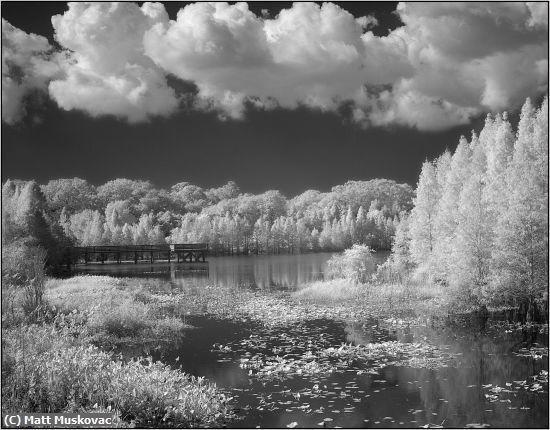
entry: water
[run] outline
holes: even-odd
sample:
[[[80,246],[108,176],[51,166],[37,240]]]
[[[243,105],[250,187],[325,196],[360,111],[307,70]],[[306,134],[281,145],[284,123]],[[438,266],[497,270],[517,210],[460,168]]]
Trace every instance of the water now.
[[[198,317],[190,321],[197,329],[191,331],[177,346],[154,353],[154,357],[181,367],[184,371],[204,376],[229,390],[239,408],[242,421],[230,423],[229,427],[284,427],[295,421],[299,427],[317,428],[326,417],[333,420],[325,423],[326,427],[418,427],[428,424],[449,427],[462,427],[468,424],[489,424],[493,427],[548,427],[548,394],[523,390],[501,394],[495,402],[485,396],[495,386],[507,388],[506,382],[516,387],[513,381],[525,379],[549,367],[546,359],[535,360],[512,354],[522,346],[531,346],[537,341],[543,343],[545,336],[530,330],[499,334],[497,330],[490,330],[482,334],[471,333],[468,329],[454,330],[447,329],[439,330],[423,327],[386,330],[373,319],[367,324],[347,324],[330,320],[319,320],[294,326],[269,330],[253,324],[243,325],[229,321]],[[260,348],[253,349],[252,353],[271,351],[276,347],[284,352],[295,353],[305,352],[308,342],[323,336],[327,344],[338,345],[345,342],[357,344],[390,340],[416,342],[426,337],[433,343],[449,346],[452,353],[460,353],[459,366],[433,370],[391,366],[381,369],[378,374],[358,373],[366,368],[360,363],[350,366],[345,371],[311,377],[296,375],[283,380],[262,381],[248,375],[247,371],[239,367],[239,358],[251,350],[241,344],[252,336],[260,339]],[[211,346],[216,343],[231,346],[232,353],[219,353]],[[320,390],[311,390],[316,384]]]
[[[333,253],[317,253],[313,254],[283,255],[236,256],[228,257],[208,257],[208,263],[179,264],[157,263],[152,264],[144,263],[137,264],[127,263],[119,265],[115,264],[93,264],[77,266],[76,272],[84,274],[103,274],[122,277],[139,277],[156,278],[168,280],[175,286],[184,288],[211,285],[222,287],[237,287],[257,289],[293,289],[305,283],[324,279],[323,273],[326,268],[326,263]],[[389,253],[381,251],[374,254],[376,260],[381,263],[386,259]]]
[[[228,423],[228,427],[256,427],[285,428],[289,426],[320,428],[420,427],[425,426],[461,427],[479,425],[494,427],[548,428],[548,384],[532,378],[548,370],[548,331],[542,327],[518,327],[503,325],[498,316],[492,315],[484,331],[462,324],[431,326],[388,325],[384,320],[369,319],[364,321],[347,322],[322,319],[269,328],[254,322],[240,322],[197,315],[186,320],[196,328],[187,331],[179,341],[159,349],[138,348],[133,354],[148,354],[196,376],[204,376],[214,382],[231,396],[239,420]],[[163,279],[170,288],[198,288],[207,286],[260,289],[267,292],[294,288],[301,284],[322,278],[330,254],[309,254],[294,256],[222,257],[209,259],[208,271],[196,266],[184,271],[181,266],[157,264],[153,265],[87,266],[86,272],[126,276],[143,276]],[[439,346],[453,356],[453,365],[431,369],[400,365],[378,366],[359,360],[352,361],[334,372],[305,376],[295,372],[273,378],[260,378],[240,366],[241,360],[257,357],[265,359],[276,356],[297,357],[317,347],[337,347],[343,343],[362,345],[396,340],[403,343],[424,342]]]

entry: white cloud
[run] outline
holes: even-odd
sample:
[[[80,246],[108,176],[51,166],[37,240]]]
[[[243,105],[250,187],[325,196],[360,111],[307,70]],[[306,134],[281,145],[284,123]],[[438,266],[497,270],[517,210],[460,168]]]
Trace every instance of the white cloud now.
[[[50,58],[51,47],[46,38],[33,34],[28,34],[16,28],[2,18],[2,120],[9,124],[17,123],[25,114],[25,97],[33,90],[44,91],[47,86],[47,81],[59,71],[58,66]]]
[[[186,6],[179,12],[176,20],[157,24],[145,34],[144,43],[146,52],[159,66],[181,78],[195,82],[199,89],[199,97],[210,100],[209,105],[224,110],[229,117],[240,118],[243,114],[243,102],[252,97],[256,104],[273,105],[274,98],[281,107],[294,108],[301,104],[326,110],[336,109],[341,101],[351,99],[365,80],[365,71],[370,66],[364,62],[365,46],[362,38],[363,28],[376,23],[373,18],[358,19],[335,4],[295,3],[291,9],[283,10],[274,19],[263,19],[253,14],[245,3],[230,5],[223,3],[197,3]]]
[[[156,22],[168,19],[163,6],[158,4],[146,3],[140,8],[134,3],[69,3],[69,10],[62,15],[52,16],[52,23],[55,30],[55,38],[69,53],[67,59],[63,64],[65,76],[50,83],[49,88],[50,94],[60,107],[67,110],[79,109],[93,116],[112,115],[124,118],[131,122],[143,121],[154,115],[166,116],[175,111],[178,103],[174,90],[167,85],[165,74],[143,52],[143,34]]]
[[[380,94],[376,103],[376,97],[360,95],[357,99],[356,118],[360,118],[364,123],[379,125],[397,123],[409,125],[425,130],[440,129],[469,122],[470,118],[483,112],[517,108],[521,105],[527,96],[533,96],[547,90],[548,82],[547,69],[548,55],[547,32],[541,19],[542,12],[522,3],[400,3],[396,9],[405,25],[393,31],[386,39],[398,41],[406,46],[408,64],[415,70],[411,76],[398,78],[392,83],[392,90]]]
[[[52,18],[56,39],[65,50],[65,55],[57,57],[64,71],[49,84],[50,95],[62,108],[83,110],[93,116],[111,114],[135,123],[156,115],[168,115],[178,108],[178,99],[166,81],[167,73],[194,84],[199,89],[191,108],[217,111],[221,119],[244,118],[248,104],[267,110],[277,106],[290,109],[303,105],[327,111],[337,111],[343,103],[351,103],[354,120],[366,126],[400,124],[428,131],[465,123],[482,112],[516,108],[526,98],[547,90],[548,80],[547,3],[399,3],[397,12],[404,24],[385,37],[375,36],[369,29],[378,24],[375,17],[355,17],[335,4],[295,3],[272,18],[267,12],[258,17],[243,3],[229,4],[217,2],[189,4],[179,11],[176,20],[170,20],[162,4],[146,3],[140,8],[134,3],[71,3],[67,12]],[[3,90],[14,108],[6,116],[17,119],[18,105],[27,90],[7,80]],[[23,45],[11,50],[29,58],[37,57],[26,52]],[[49,49],[47,41],[42,38],[40,49]],[[32,68],[30,61],[22,61],[23,69]],[[41,37],[22,33],[33,40]]]

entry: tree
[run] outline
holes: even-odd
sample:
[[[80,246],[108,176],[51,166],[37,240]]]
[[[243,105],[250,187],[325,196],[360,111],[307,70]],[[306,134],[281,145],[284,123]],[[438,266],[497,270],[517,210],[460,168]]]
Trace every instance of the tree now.
[[[435,166],[430,162],[426,161],[423,164],[416,190],[416,196],[414,200],[414,207],[411,212],[409,228],[411,241],[410,242],[412,259],[421,269],[429,272],[432,254],[435,242],[435,220],[440,196],[439,185],[437,181]]]
[[[496,229],[495,250],[494,255],[495,261],[492,277],[496,289],[506,292],[508,297],[517,303],[524,301],[532,302],[536,298],[541,296],[548,286],[548,99],[546,98],[537,112],[528,99],[522,109],[512,159],[507,172],[507,186],[508,204],[499,219]]]
[[[207,204],[208,200],[206,195],[202,188],[198,186],[190,184],[186,182],[182,182],[171,187],[170,196],[178,209],[182,211],[187,212],[200,212]]]
[[[286,215],[287,209],[287,201],[285,197],[278,191],[274,190],[270,190],[258,196],[259,202],[259,206],[261,214],[265,216],[266,220],[272,223],[279,217]]]
[[[438,211],[434,223],[434,228],[435,242],[433,255],[435,259],[433,266],[436,270],[436,276],[441,279],[449,280],[449,270],[453,263],[453,259],[451,255],[455,242],[456,229],[458,224],[459,198],[465,183],[470,174],[471,151],[468,143],[464,136],[461,136],[459,143],[452,157],[449,170],[442,188]]]
[[[109,202],[113,202],[119,200],[128,200],[133,203],[137,203],[143,197],[147,195],[147,193],[153,189],[152,185],[149,181],[137,180],[132,180],[124,178],[118,178],[120,179],[111,180],[97,188],[97,195],[102,207],[105,208]]]
[[[452,284],[458,288],[462,297],[477,300],[481,299],[488,284],[488,279],[491,261],[491,254],[493,238],[489,204],[487,197],[487,161],[484,144],[485,140],[478,139],[474,136],[470,144],[472,155],[470,173],[464,184],[459,200],[458,223],[456,230],[456,242],[453,248],[452,256],[453,260],[450,276]]]
[[[240,190],[237,184],[233,181],[229,181],[224,185],[217,188],[212,188],[206,191],[205,194],[209,201],[215,204],[223,200],[228,200],[236,197],[240,194]]]
[[[97,193],[95,187],[83,179],[75,177],[71,179],[58,179],[49,181],[47,184],[40,187],[45,196],[49,210],[60,212],[64,207],[68,213],[72,214],[85,209],[93,209],[97,207]]]
[[[109,203],[108,202],[105,212],[106,223],[111,230],[118,226],[122,227],[125,224],[133,224],[137,222],[136,217],[132,213],[132,206],[129,200],[117,200]]]

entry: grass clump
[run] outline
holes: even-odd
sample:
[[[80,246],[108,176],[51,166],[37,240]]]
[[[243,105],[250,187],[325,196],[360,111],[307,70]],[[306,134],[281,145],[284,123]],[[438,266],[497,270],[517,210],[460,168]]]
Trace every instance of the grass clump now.
[[[372,281],[368,283],[357,283],[344,279],[332,279],[334,280],[319,281],[307,284],[290,295],[295,300],[302,303],[316,304],[328,306],[346,306],[350,311],[366,312],[373,317],[383,317],[388,315],[413,317],[428,316],[437,313],[446,313],[448,303],[442,300],[441,286],[430,284],[413,287],[401,284],[379,284]]]
[[[360,296],[363,289],[369,287],[365,285],[353,283],[345,279],[333,279],[325,281],[318,281],[306,284],[291,295],[296,299],[307,300],[322,303],[332,303],[352,300]]]
[[[65,314],[77,310],[87,315],[87,325],[93,338],[100,344],[125,342],[137,340],[141,342],[146,341],[168,340],[180,335],[185,325],[181,319],[171,315],[160,295],[154,295],[138,284],[105,276],[78,276],[64,280],[53,279],[48,282],[45,296],[49,304],[57,311]]]

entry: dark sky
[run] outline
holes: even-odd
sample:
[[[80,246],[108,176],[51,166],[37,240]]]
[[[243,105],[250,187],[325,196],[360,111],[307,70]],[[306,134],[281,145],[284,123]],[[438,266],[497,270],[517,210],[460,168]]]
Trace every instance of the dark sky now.
[[[278,188],[289,197],[311,188],[325,191],[348,180],[366,180],[376,178],[387,178],[415,185],[422,162],[427,158],[434,158],[447,148],[454,149],[461,134],[469,135],[472,128],[479,130],[481,123],[479,119],[472,124],[437,132],[419,132],[414,129],[394,126],[364,129],[334,113],[323,113],[309,109],[262,111],[251,110],[243,121],[220,121],[214,113],[182,112],[167,118],[134,125],[109,117],[93,119],[81,112],[60,110],[55,103],[44,98],[42,102],[29,108],[29,113],[23,121],[13,126],[2,124],[2,181],[8,178],[35,179],[42,183],[54,178],[79,176],[97,185],[117,177],[151,180],[156,186],[167,187],[177,182],[188,181],[204,187],[218,186],[232,179],[238,183],[242,191],[256,193]],[[25,31],[43,35],[53,42],[50,17],[67,9],[65,3],[24,3],[2,2],[2,16],[15,26]],[[374,13],[380,24],[376,31],[380,35],[399,25],[399,19],[391,12],[395,7],[394,3],[361,3],[343,3],[344,8],[358,16]],[[266,8],[274,15],[287,4],[250,3],[250,8],[257,13]],[[168,3],[167,8],[172,19],[183,3]]]

